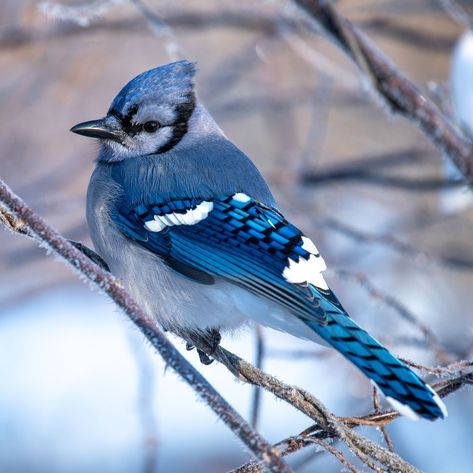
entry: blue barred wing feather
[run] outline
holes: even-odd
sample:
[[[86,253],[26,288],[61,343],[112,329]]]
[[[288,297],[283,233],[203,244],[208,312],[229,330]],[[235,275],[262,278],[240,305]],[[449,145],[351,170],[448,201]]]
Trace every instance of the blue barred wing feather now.
[[[302,319],[322,324],[326,323],[327,312],[338,312],[342,307],[323,281],[319,287],[308,284],[306,279],[307,265],[316,270],[313,274],[318,275],[325,265],[315,246],[305,238],[300,230],[286,220],[276,209],[267,207],[241,193],[214,199],[210,202],[200,199],[177,198],[170,201],[157,201],[149,205],[141,204],[128,208],[122,208],[114,217],[122,232],[162,258],[168,265],[182,274],[200,282],[209,283],[216,277],[227,279],[257,294],[282,305]]]
[[[224,278],[284,307],[353,363],[382,390],[391,404],[402,413],[413,418],[421,416],[432,420],[446,415],[446,409],[439,397],[411,370],[351,319],[326,284],[321,274],[326,267],[314,244],[276,210],[260,203],[243,194],[236,194],[207,201],[203,199],[179,198],[121,208],[113,217],[121,232],[158,256],[170,267],[184,276],[204,284],[212,284],[216,278]]]

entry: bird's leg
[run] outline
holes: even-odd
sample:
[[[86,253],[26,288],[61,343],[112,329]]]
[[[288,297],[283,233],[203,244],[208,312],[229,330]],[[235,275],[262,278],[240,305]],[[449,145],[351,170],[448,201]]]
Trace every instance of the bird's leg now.
[[[207,365],[211,364],[213,361],[213,359],[209,357],[214,354],[219,345],[221,340],[221,336],[218,330],[213,329],[206,332],[194,333],[190,334],[185,338],[189,340],[186,344],[186,349],[190,350],[196,346],[201,363]]]
[[[221,335],[219,331],[215,329],[213,329],[208,332],[208,337],[209,344],[211,349],[209,353],[211,355],[213,355],[218,347],[221,341]]]

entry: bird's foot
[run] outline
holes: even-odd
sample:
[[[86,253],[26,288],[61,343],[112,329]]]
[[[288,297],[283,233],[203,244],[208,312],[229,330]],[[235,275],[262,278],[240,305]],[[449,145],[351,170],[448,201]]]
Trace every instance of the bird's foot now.
[[[209,345],[211,349],[209,354],[211,355],[214,354],[218,347],[221,341],[221,335],[219,331],[215,329],[212,330],[208,332],[209,337],[208,339]]]
[[[72,240],[68,240],[70,244],[71,244],[96,264],[106,271],[110,272],[110,268],[103,258],[94,251],[85,245],[79,242]]]
[[[201,350],[198,349],[197,351],[201,363],[205,365],[209,365],[213,363],[214,360],[207,355],[206,353]]]
[[[214,361],[211,357],[215,352],[219,345],[221,340],[221,336],[218,330],[212,329],[205,333],[201,333],[197,334],[195,333],[191,334],[187,337],[190,341],[186,342],[186,349],[189,351],[197,347],[197,351],[200,360],[202,364],[206,365],[210,365]]]

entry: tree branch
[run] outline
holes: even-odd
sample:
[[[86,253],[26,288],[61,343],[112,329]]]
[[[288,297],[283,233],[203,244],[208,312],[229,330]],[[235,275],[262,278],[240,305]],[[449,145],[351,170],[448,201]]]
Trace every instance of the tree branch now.
[[[199,372],[187,361],[169,341],[163,333],[128,294],[119,281],[112,275],[103,269],[52,228],[17,196],[9,188],[0,178],[0,202],[2,206],[2,220],[11,223],[7,226],[12,230],[32,237],[46,247],[53,253],[59,256],[71,267],[95,286],[104,292],[113,300],[141,331],[167,364],[182,378],[215,413],[239,438],[250,450],[274,472],[291,473],[292,471],[267,441],[251,428],[248,424],[227,402]]]
[[[473,183],[473,145],[461,133],[459,129],[455,128],[430,99],[425,95],[408,79],[402,74],[387,56],[380,50],[355,26],[347,19],[340,15],[328,0],[293,0],[295,4],[308,14],[322,30],[358,67],[390,110],[401,115],[416,124],[425,135],[441,152],[446,154],[455,164],[469,183]]]
[[[328,437],[337,438],[343,441],[361,461],[375,471],[386,471],[377,466],[377,462],[390,471],[410,473],[419,473],[419,471],[396,454],[374,443],[353,430],[330,412],[319,400],[303,389],[284,383],[275,377],[256,368],[249,363],[219,346],[213,356],[224,365],[241,380],[263,388],[291,405],[312,419],[316,422],[315,429],[323,432]],[[243,471],[260,471],[252,469]],[[256,465],[252,462],[252,468]]]
[[[316,439],[323,439],[334,438],[325,430],[321,429],[318,423],[306,429],[298,435],[289,437],[275,444],[274,448],[278,449],[283,457],[298,451],[314,444]],[[401,416],[397,411],[383,411],[360,417],[355,417],[337,418],[338,423],[342,422],[344,426],[349,429],[353,429],[360,426],[369,426],[377,428],[383,428]],[[449,380],[439,382],[432,385],[440,397],[443,398],[455,392],[464,386],[473,384],[473,373],[461,374]],[[263,470],[263,465],[258,462],[252,461],[234,470],[229,473],[261,473]],[[369,440],[365,451],[374,453],[374,448],[379,449],[380,447]],[[388,471],[396,471],[397,465],[391,467],[383,462],[380,462],[385,465]],[[462,367],[471,366],[471,362],[465,361],[458,363]],[[357,434],[352,430],[348,430],[352,434]],[[428,368],[429,371],[434,368]],[[415,469],[410,471],[419,471]]]
[[[420,249],[392,234],[386,233],[374,233],[359,229],[333,217],[323,217],[318,222],[319,226],[336,232],[359,243],[367,245],[379,244],[398,253],[402,256],[414,260],[419,259],[420,261],[438,265],[442,265],[450,269],[460,271],[473,271],[473,255],[467,254],[465,250],[459,256],[446,249],[438,254],[433,254]]]
[[[287,473],[292,471],[281,459],[278,451],[272,447],[244,421],[241,417],[220,395],[199,372],[190,365],[135,302],[126,292],[118,280],[95,263],[88,255],[91,250],[78,249],[49,226],[0,180],[0,202],[4,211],[2,220],[8,220],[10,229],[38,240],[55,254],[60,256],[73,268],[93,284],[110,296],[113,300],[137,326],[170,367],[178,373],[225,423],[271,471]],[[304,390],[285,384],[274,377],[260,370],[220,346],[213,355],[240,379],[265,389],[307,415],[317,423],[317,428],[325,432],[327,436],[337,438],[345,442],[357,457],[375,471],[382,471],[377,463],[404,473],[418,473],[418,470],[395,454],[361,436],[339,421],[320,401]],[[201,346],[204,351],[210,352],[209,347]]]

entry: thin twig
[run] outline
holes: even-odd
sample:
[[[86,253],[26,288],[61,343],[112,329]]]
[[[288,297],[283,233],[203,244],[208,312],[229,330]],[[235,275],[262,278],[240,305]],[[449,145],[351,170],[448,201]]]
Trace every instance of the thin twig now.
[[[430,375],[433,375],[438,377],[455,374],[473,366],[473,360],[463,360],[451,363],[449,365],[442,367],[428,367],[404,358],[398,358],[402,361],[409,366]]]
[[[309,172],[304,173],[301,177],[303,184],[317,185],[319,187],[324,184],[331,184],[335,181],[347,183],[354,182],[366,185],[380,187],[384,189],[388,188],[417,193],[434,192],[447,189],[460,189],[466,185],[462,180],[454,179],[446,179],[441,177],[431,176],[420,178],[416,178],[407,176],[393,175],[368,171],[352,173],[339,173],[336,175],[331,175],[323,172]]]
[[[381,234],[362,230],[333,217],[325,217],[318,220],[317,224],[351,239],[358,243],[382,245],[396,252],[405,257],[415,260],[419,260],[423,263],[431,263],[448,267],[449,269],[461,271],[473,271],[473,255],[463,253],[461,256],[446,253],[434,254],[422,250],[392,234],[386,233]]]
[[[140,0],[129,0],[145,18],[153,31],[154,35],[164,40],[164,47],[167,55],[170,60],[173,61],[183,57],[182,49],[172,28],[156,13],[148,7]]]
[[[473,25],[473,20],[467,12],[468,11],[455,0],[437,0],[438,2],[452,18],[460,23],[464,24],[467,28],[471,28]]]
[[[341,451],[337,449],[324,440],[316,438],[310,438],[310,442],[314,443],[322,447],[328,452],[337,458],[344,467],[353,473],[361,473],[361,471],[349,462]]]
[[[371,297],[381,302],[392,310],[409,323],[419,329],[427,343],[437,358],[443,362],[452,362],[452,356],[443,346],[434,333],[428,326],[418,319],[416,315],[412,312],[394,296],[383,292],[374,286],[374,284],[362,273],[339,269],[334,271],[334,274],[343,279],[357,282]]]
[[[375,471],[383,471],[376,463],[400,472],[418,473],[418,470],[394,453],[372,442],[339,421],[319,400],[303,389],[289,385],[269,374],[263,372],[237,356],[227,351],[223,347],[219,347],[213,355],[218,361],[222,363],[241,380],[256,385],[260,386],[291,405],[308,416],[316,422],[314,429],[323,431],[330,437],[338,438],[347,444],[354,454]]]
[[[250,422],[253,428],[257,429],[258,422],[261,409],[262,397],[262,389],[258,386],[253,386],[253,392],[251,405],[251,409]],[[263,364],[265,353],[265,346],[264,337],[260,326],[256,326],[255,329],[255,344],[256,348],[255,361],[255,367],[261,370],[263,369]]]
[[[373,386],[373,405],[374,411],[376,414],[380,412],[379,394],[377,386]],[[381,429],[384,439],[388,447],[391,452],[394,452],[394,447],[391,439],[387,431],[385,426],[382,426]]]
[[[405,164],[415,165],[427,163],[430,159],[430,153],[420,149],[407,149],[387,152],[376,156],[357,158],[346,162],[334,164],[312,170],[307,168],[300,176],[301,184],[319,187],[323,185],[331,185],[338,182],[358,183],[398,189],[406,191],[419,193],[459,188],[466,186],[463,180],[446,179],[441,177],[435,176],[416,178],[409,176],[389,174],[383,171],[395,167],[399,167]]]

